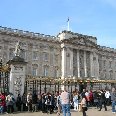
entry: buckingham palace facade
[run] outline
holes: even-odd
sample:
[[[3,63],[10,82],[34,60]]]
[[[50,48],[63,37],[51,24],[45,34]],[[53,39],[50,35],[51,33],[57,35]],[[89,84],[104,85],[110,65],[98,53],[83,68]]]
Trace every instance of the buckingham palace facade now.
[[[72,77],[85,79],[88,78],[102,79],[107,80],[111,79],[112,80],[116,80],[116,49],[98,45],[97,42],[97,38],[92,36],[84,35],[65,30],[60,33],[56,36],[45,35],[43,34],[30,32],[16,29],[13,29],[5,27],[0,27],[0,58],[2,58],[3,62],[4,63],[13,58],[14,54],[15,46],[18,41],[20,42],[21,50],[21,57],[25,59],[26,62],[28,62],[26,68],[26,73],[27,75],[31,75],[36,77],[40,77],[40,76],[57,78],[59,77],[63,78],[67,78]]]

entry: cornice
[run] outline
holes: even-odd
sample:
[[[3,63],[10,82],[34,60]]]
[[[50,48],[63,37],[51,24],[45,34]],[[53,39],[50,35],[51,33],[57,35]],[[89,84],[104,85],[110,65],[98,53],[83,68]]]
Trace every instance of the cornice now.
[[[8,35],[16,37],[20,37],[25,38],[35,39],[36,40],[37,39],[43,41],[50,42],[59,43],[59,38],[57,37],[48,35],[37,33],[26,31],[15,29],[4,27],[0,26],[0,34]]]

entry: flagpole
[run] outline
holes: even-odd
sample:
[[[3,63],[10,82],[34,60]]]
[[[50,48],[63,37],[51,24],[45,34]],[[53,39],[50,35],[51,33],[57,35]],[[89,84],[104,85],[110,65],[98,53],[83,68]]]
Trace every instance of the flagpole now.
[[[69,25],[70,27],[69,22],[69,16],[67,21],[68,25],[68,29],[66,30],[70,31]]]

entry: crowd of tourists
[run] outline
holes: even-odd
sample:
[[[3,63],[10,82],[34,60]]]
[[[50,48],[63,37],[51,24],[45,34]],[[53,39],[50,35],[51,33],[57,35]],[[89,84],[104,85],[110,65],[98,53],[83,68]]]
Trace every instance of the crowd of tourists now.
[[[26,111],[31,112],[37,112],[41,111],[44,113],[55,113],[53,112],[57,111],[57,115],[60,115],[61,111],[63,114],[63,116],[67,116],[66,115],[67,112],[68,116],[71,116],[70,109],[75,109],[73,110],[78,111],[82,110],[83,116],[86,116],[86,111],[87,111],[89,107],[94,107],[98,108],[98,112],[102,110],[102,105],[104,105],[104,110],[107,111],[107,106],[111,105],[112,107],[112,113],[116,113],[116,108],[115,110],[116,104],[116,91],[113,87],[111,91],[107,90],[103,90],[91,91],[93,90],[87,91],[89,90],[83,89],[83,91],[81,93],[76,89],[71,93],[66,90],[66,88],[63,88],[65,89],[59,92],[50,92],[39,94],[36,93],[36,91],[34,91],[31,93],[23,94],[22,97],[19,93],[16,99],[12,93],[10,93],[7,95],[3,94],[5,93],[0,93],[0,113],[12,113],[17,111],[18,112]]]

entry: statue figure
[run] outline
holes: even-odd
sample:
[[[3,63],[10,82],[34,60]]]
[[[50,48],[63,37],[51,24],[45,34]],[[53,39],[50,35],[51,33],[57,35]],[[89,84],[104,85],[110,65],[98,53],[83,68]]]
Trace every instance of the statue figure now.
[[[15,91],[18,93],[22,92],[21,91],[22,82],[21,81],[21,77],[17,77],[15,82],[14,83],[15,87]]]
[[[15,47],[15,51],[14,52],[15,56],[20,56],[20,51],[21,53],[19,42],[19,40]]]

